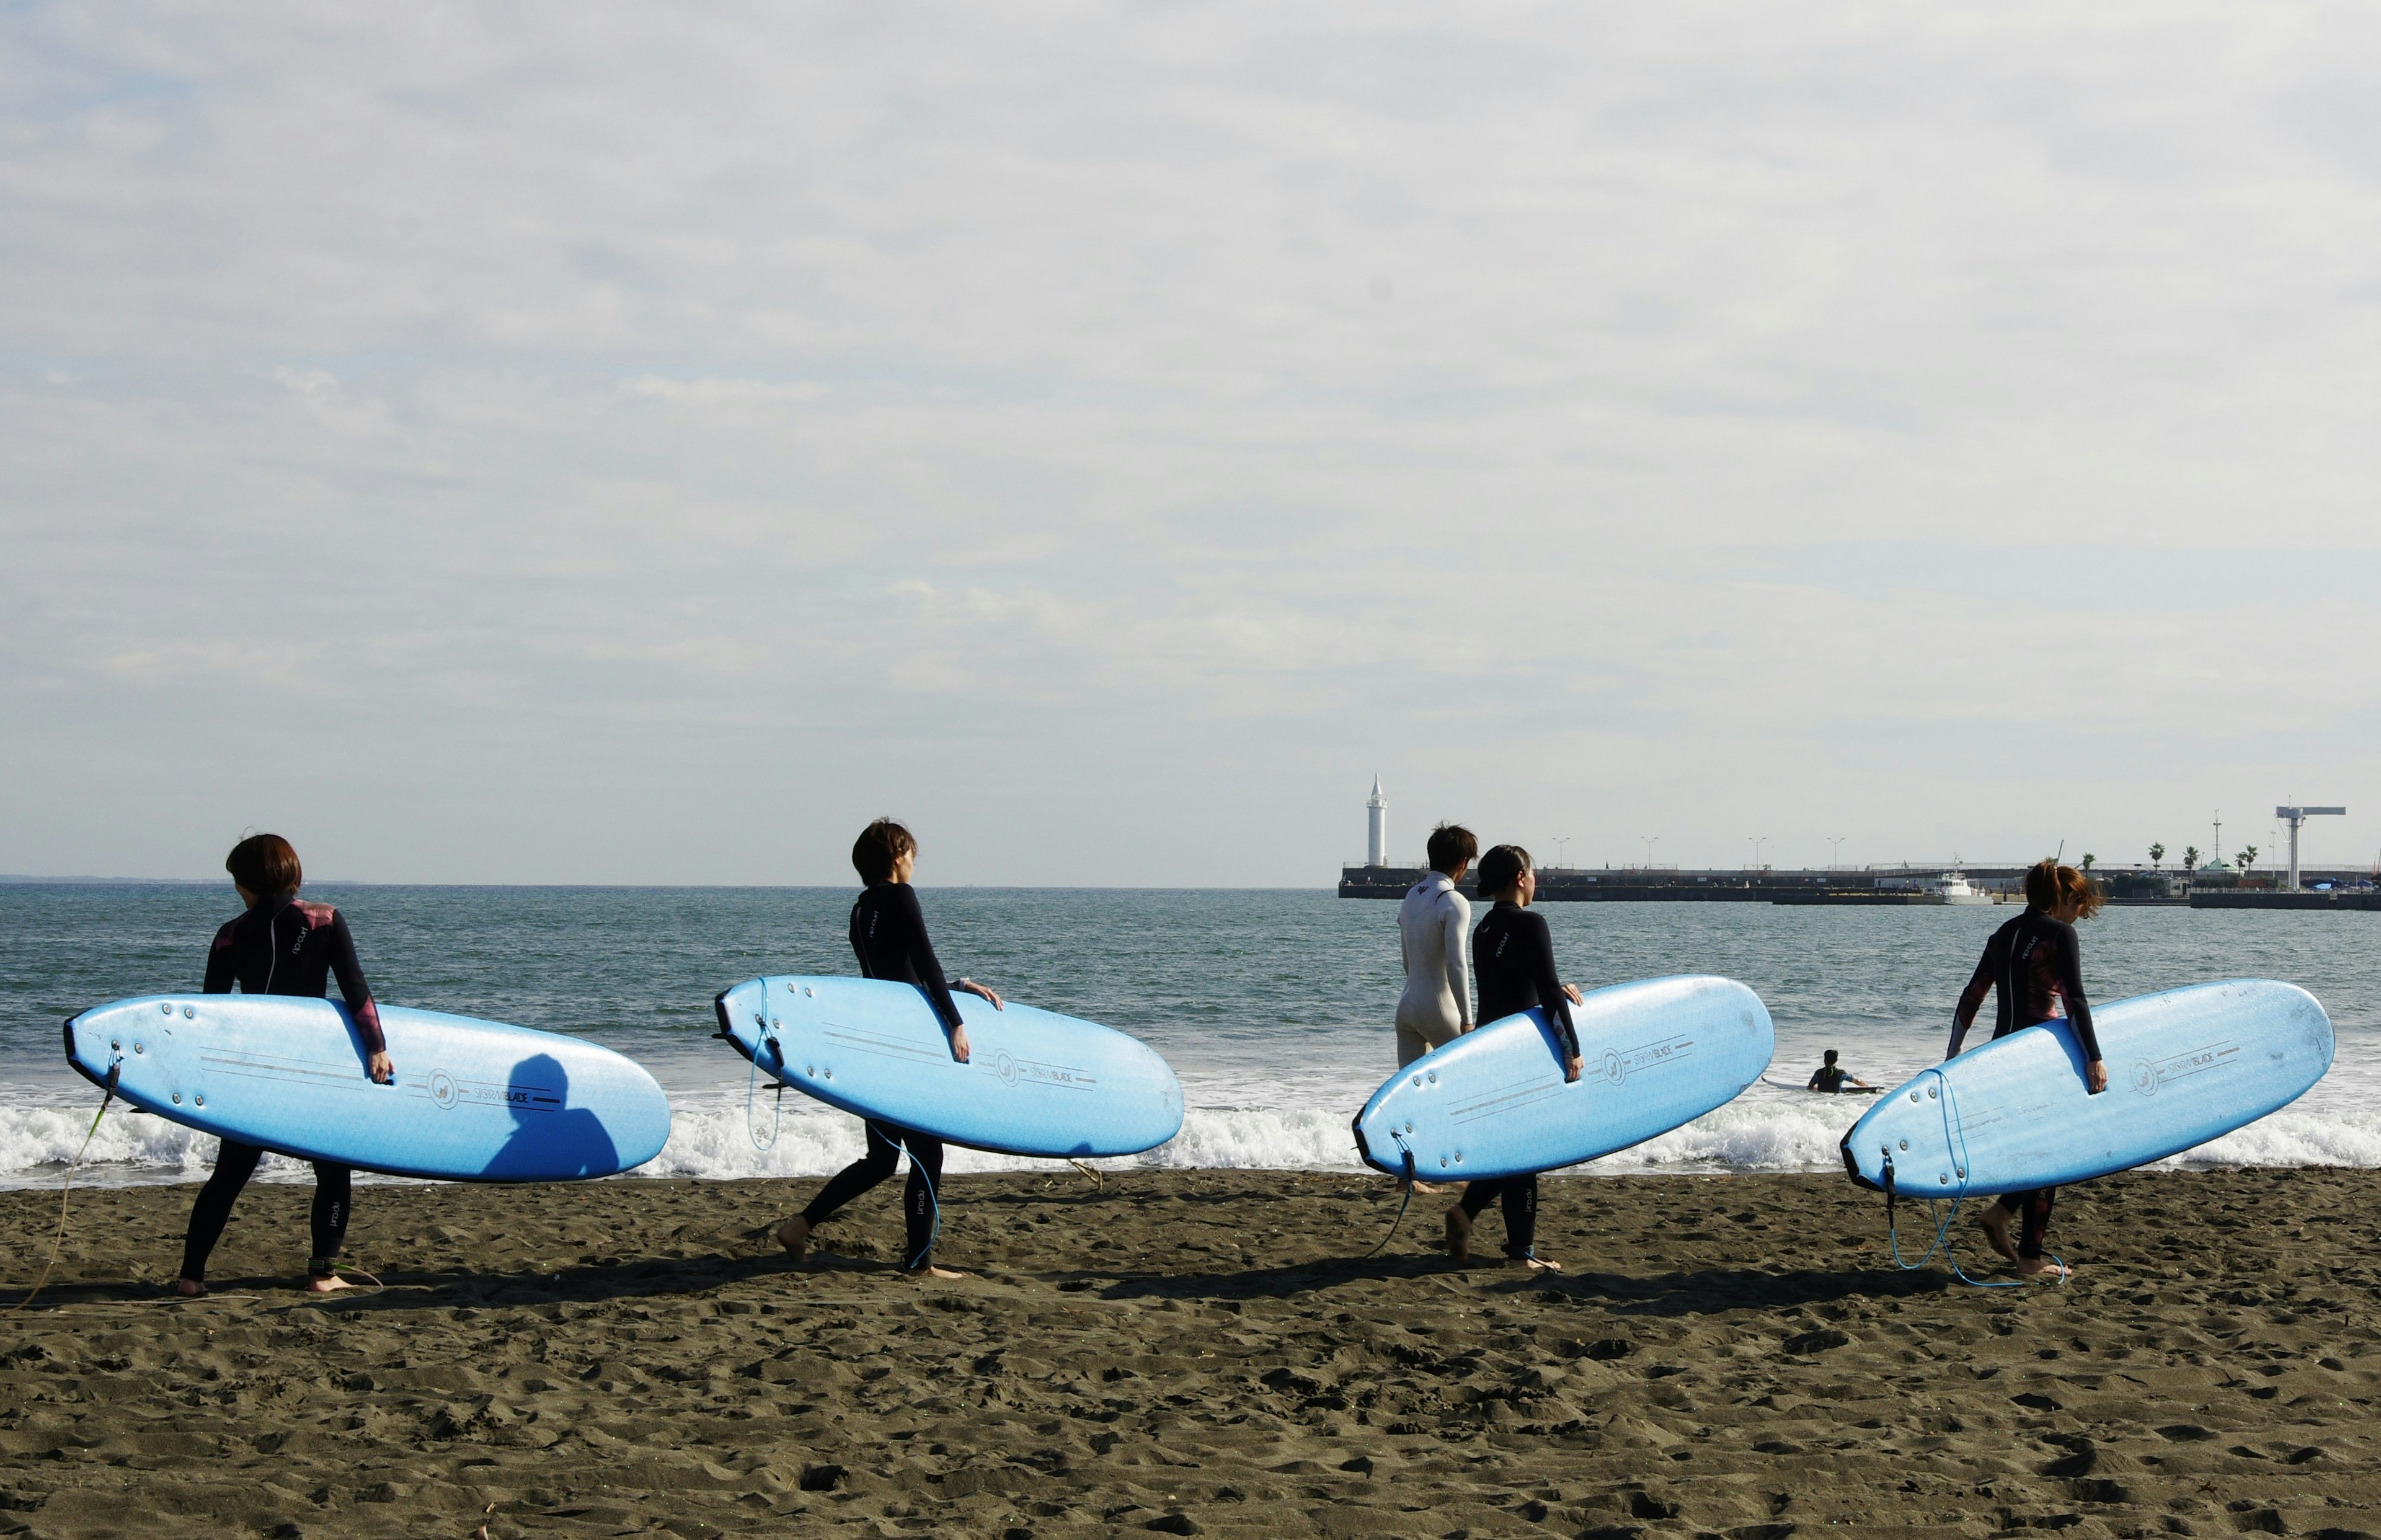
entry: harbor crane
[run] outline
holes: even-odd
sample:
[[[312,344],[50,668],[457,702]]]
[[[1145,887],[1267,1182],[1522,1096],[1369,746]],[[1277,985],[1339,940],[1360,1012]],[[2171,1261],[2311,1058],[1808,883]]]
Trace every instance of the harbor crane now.
[[[2298,892],[2300,886],[2300,833],[2302,823],[2307,817],[2324,815],[2345,815],[2347,811],[2344,807],[2277,806],[2275,815],[2286,823],[2289,835],[2289,844],[2287,891]]]

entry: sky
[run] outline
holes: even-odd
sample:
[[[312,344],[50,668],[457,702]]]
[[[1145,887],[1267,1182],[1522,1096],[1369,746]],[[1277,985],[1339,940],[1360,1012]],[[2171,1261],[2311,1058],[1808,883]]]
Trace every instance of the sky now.
[[[2149,844],[2270,843],[2277,801],[2347,804],[2308,830],[2309,861],[2380,859],[2381,18],[2357,6],[313,6],[12,2],[0,29],[0,873],[204,876],[245,831],[288,835],[316,875],[397,882],[843,883],[861,823],[903,818],[930,885],[1325,886],[1363,852],[1365,792],[1380,775],[1399,860],[1443,817],[1576,864],[2143,859]]]

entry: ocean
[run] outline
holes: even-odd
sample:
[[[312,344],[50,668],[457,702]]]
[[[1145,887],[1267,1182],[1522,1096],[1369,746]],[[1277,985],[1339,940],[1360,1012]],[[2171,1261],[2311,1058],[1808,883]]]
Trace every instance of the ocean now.
[[[1357,1169],[1348,1119],[1394,1067],[1393,1008],[1401,985],[1394,905],[1306,890],[925,889],[920,895],[946,969],[982,979],[1015,999],[1110,1024],[1153,1044],[1180,1073],[1189,1110],[1178,1138],[1120,1167]],[[586,1036],[644,1062],[673,1098],[671,1142],[639,1175],[705,1178],[821,1175],[861,1153],[858,1120],[789,1094],[771,1147],[772,1097],[751,1095],[746,1063],[713,1036],[712,996],[756,972],[855,972],[844,929],[854,888],[397,887],[322,883],[306,892],[346,911],[377,998]],[[1563,975],[1585,987],[1679,972],[1722,973],[1754,987],[1777,1023],[1777,1079],[1800,1083],[1831,1045],[1860,1078],[1890,1085],[1941,1057],[1952,1003],[2005,908],[1826,908],[1724,904],[1545,904]],[[15,884],[0,886],[0,1187],[55,1182],[89,1125],[99,1094],[65,1067],[59,1022],[109,998],[197,987],[213,931],[239,907],[227,884]],[[2302,984],[2324,1001],[2338,1031],[2338,1056],[2326,1082],[2290,1108],[2175,1160],[2190,1167],[2381,1165],[2381,916],[2111,909],[2083,925],[2085,979],[2096,1002],[2231,976],[2268,976]],[[1580,1168],[1592,1174],[1836,1170],[1840,1133],[1868,1103],[1762,1086],[1683,1130]],[[202,1179],[214,1142],[155,1117],[109,1115],[77,1181],[110,1184]],[[955,1150],[952,1170],[1007,1169],[1051,1164]],[[276,1158],[265,1177],[305,1175]]]

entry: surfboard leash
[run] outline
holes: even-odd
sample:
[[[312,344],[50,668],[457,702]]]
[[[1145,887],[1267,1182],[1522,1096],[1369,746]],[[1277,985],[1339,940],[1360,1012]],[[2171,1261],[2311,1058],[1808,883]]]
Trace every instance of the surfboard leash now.
[[[1409,1209],[1415,1191],[1416,1174],[1412,1151],[1405,1143],[1402,1138],[1394,1135],[1400,1149],[1404,1170],[1402,1186],[1403,1194],[1398,1213],[1387,1231],[1377,1244],[1358,1260],[1368,1261],[1379,1254],[1398,1231]]]
[[[88,1149],[116,1094],[121,1064],[111,1065],[104,1082],[104,1092],[102,1103],[84,1139],[68,1166],[62,1182],[60,1216],[51,1252],[35,1283],[22,1301],[5,1313],[5,1316],[13,1316],[31,1303],[46,1282],[61,1252],[67,1231],[72,1177]]]
[[[1888,1240],[1893,1260],[1901,1270],[1915,1270],[1924,1265],[1939,1250],[1957,1278],[1972,1287],[2002,1289],[2026,1287],[2029,1279],[1981,1280],[1971,1277],[1959,1264],[1948,1239],[1965,1197],[1951,1199],[1948,1210],[1936,1225],[1935,1234],[1926,1252],[1916,1262],[1905,1261],[1899,1252],[1896,1214],[1897,1192],[1894,1166],[1888,1155],[1882,1171],[1888,1209]],[[2051,1258],[2059,1267],[2058,1284],[2063,1287],[2069,1274],[2063,1260],[2053,1253]],[[1934,1219],[1938,1201],[1930,1197],[1926,1202],[1930,1220]]]
[[[773,1149],[781,1133],[783,1098],[785,1084],[781,1079],[777,1082],[771,1135],[767,1143],[763,1144],[753,1126],[752,1106],[757,1082],[758,1048],[748,1057],[747,1129],[748,1138],[758,1151],[765,1153]]]

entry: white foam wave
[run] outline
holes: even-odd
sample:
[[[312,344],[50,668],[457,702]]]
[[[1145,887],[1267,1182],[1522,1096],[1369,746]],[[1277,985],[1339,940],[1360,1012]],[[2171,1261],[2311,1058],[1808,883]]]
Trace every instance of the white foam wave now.
[[[1849,1121],[1832,1108],[1825,1112],[1804,1104],[1815,1099],[1806,1097],[1800,1103],[1738,1101],[1639,1145],[1588,1164],[1583,1169],[1594,1175],[1687,1171],[1796,1172],[1841,1169],[1838,1145]]]
[[[713,1179],[769,1176],[818,1176],[836,1170],[862,1154],[861,1123],[853,1117],[803,1103],[798,1110],[790,1097],[780,1117],[763,1097],[748,1115],[740,1094],[730,1102],[683,1097],[674,1107],[672,1135],[663,1153],[641,1174]],[[1191,1109],[1187,1110],[1182,1131],[1173,1141],[1143,1155],[1093,1162],[1103,1167],[1317,1169],[1358,1169],[1347,1113],[1306,1109]],[[946,1169],[955,1172],[1042,1169],[1063,1164],[1051,1160],[954,1149],[946,1156]]]
[[[820,1177],[839,1168],[862,1154],[861,1123],[855,1118],[789,1097],[781,1112],[763,1097],[748,1109],[739,1090],[676,1093],[672,1135],[663,1153],[639,1175],[702,1179]],[[1847,1109],[1812,1098],[1755,1094],[1643,1144],[1576,1168],[1587,1174],[1836,1171]],[[1360,1170],[1344,1109],[1336,1107],[1193,1107],[1176,1139],[1142,1155],[1094,1162],[1106,1168]],[[2302,1104],[2163,1163],[2161,1168],[2326,1167],[2381,1167],[2381,1114],[2307,1108]],[[217,1141],[160,1118],[128,1113],[112,1110],[92,1140],[79,1183],[105,1185],[201,1180],[212,1166]],[[68,1106],[0,1106],[0,1188],[53,1182],[90,1129],[90,1108]],[[1056,1168],[1056,1161],[952,1150],[946,1168],[961,1173]],[[259,1173],[263,1179],[303,1179],[305,1165],[271,1156]]]

